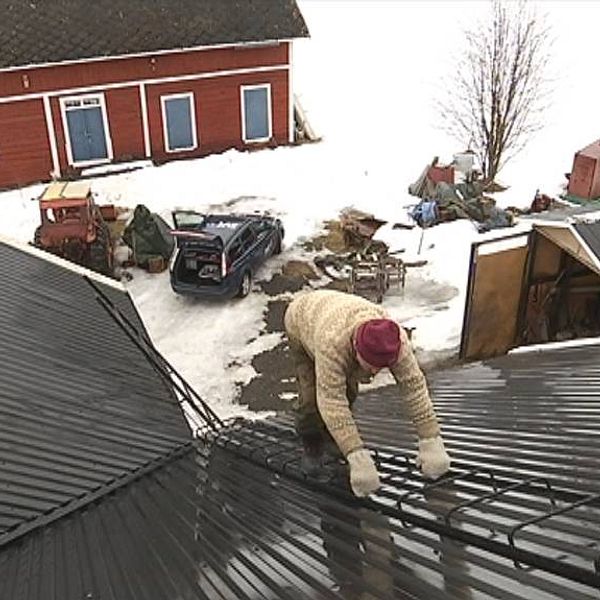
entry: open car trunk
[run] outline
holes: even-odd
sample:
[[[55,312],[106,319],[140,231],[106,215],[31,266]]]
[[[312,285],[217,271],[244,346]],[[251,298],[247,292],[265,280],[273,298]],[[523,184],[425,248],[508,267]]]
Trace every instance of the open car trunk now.
[[[201,231],[205,218],[203,214],[191,211],[175,211],[172,216],[176,228],[173,232],[177,245],[178,250],[174,270],[177,279],[182,282],[209,285],[217,285],[221,282],[225,272],[224,244],[220,236]]]
[[[179,251],[174,266],[174,270],[178,280],[187,283],[199,283],[209,285],[216,285],[222,282],[224,271],[224,263],[223,244],[219,236],[207,236],[200,234],[189,233],[174,231]]]

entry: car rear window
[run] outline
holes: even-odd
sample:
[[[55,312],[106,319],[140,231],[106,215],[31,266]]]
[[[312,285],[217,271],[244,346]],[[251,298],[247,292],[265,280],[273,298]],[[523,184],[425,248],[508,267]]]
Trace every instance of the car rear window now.
[[[210,234],[219,236],[223,242],[224,246],[233,237],[244,223],[244,221],[225,217],[211,216],[206,219],[203,225],[202,230]]]

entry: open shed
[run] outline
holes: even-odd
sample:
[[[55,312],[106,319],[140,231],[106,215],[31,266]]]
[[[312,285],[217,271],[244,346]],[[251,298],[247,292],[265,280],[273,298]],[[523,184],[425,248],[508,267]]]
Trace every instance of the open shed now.
[[[532,231],[474,244],[472,250],[460,352],[461,358],[474,359],[500,355],[517,346],[567,340],[600,335],[600,222],[588,223],[548,222],[534,224]]]

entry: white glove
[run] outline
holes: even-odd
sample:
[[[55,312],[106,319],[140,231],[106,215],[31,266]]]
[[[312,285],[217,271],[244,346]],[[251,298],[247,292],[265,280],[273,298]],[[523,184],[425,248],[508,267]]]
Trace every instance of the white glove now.
[[[450,459],[444,447],[443,439],[438,436],[434,438],[425,438],[419,440],[419,452],[416,461],[417,467],[421,468],[423,476],[429,479],[437,479],[448,471],[450,464]]]
[[[364,449],[353,450],[347,457],[350,471],[350,482],[353,493],[358,497],[364,497],[377,490],[381,485],[377,470],[368,450]]]

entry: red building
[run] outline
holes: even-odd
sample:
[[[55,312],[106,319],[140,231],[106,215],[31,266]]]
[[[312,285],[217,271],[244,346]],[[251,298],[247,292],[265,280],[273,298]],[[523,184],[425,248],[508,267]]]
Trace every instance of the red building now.
[[[597,140],[575,154],[572,170],[569,178],[568,193],[581,199],[592,200],[600,198],[600,140]]]
[[[140,0],[64,0],[20,2],[0,1],[0,188],[73,175],[90,166],[139,159],[165,160],[201,156],[231,148],[240,149],[287,144],[293,141],[292,40],[309,35],[295,0],[157,0],[150,3]]]

